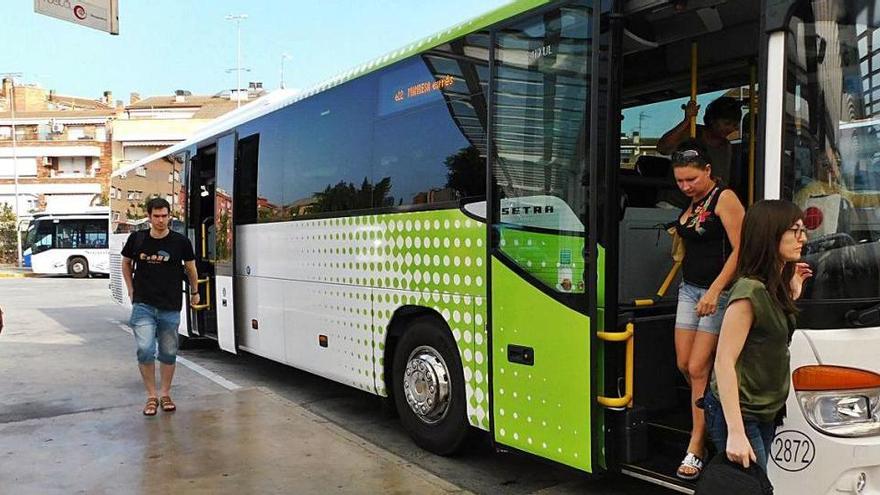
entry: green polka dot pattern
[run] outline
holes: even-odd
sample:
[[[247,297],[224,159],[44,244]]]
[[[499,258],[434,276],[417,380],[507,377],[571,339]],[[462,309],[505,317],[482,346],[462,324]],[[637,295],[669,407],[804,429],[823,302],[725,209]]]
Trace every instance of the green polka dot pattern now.
[[[405,305],[423,306],[435,310],[447,322],[458,345],[465,378],[469,420],[473,426],[488,430],[488,358],[486,326],[486,265],[485,224],[467,216],[458,209],[437,211],[315,220],[296,222],[296,229],[288,233],[285,240],[292,245],[291,256],[285,260],[282,278],[332,284],[331,288],[321,289],[323,320],[329,325],[340,330],[334,342],[343,342],[333,359],[344,369],[350,385],[387,396],[384,372],[384,357],[387,328],[396,310]],[[369,297],[363,293],[363,288],[371,288]]]
[[[567,307],[536,289],[500,261],[493,260],[492,272],[493,280],[493,386],[495,391],[493,405],[495,414],[494,435],[500,443],[591,472],[591,418],[589,318]],[[532,365],[517,363],[507,358],[509,345],[518,345],[535,342]]]

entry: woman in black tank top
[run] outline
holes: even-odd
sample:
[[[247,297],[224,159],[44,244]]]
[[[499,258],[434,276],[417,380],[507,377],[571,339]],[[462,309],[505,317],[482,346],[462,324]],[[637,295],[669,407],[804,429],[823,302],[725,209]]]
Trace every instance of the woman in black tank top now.
[[[675,344],[677,365],[691,387],[692,431],[687,452],[676,474],[683,479],[694,479],[699,476],[705,454],[705,423],[703,410],[696,407],[696,401],[702,397],[707,385],[727,298],[725,291],[734,279],[744,208],[733,191],[724,188],[712,175],[712,169],[705,153],[695,142],[684,143],[672,157],[674,175],[678,188],[692,201],[681,213],[675,229],[685,243],[685,255],[682,265],[683,281],[680,287],[675,326]]]

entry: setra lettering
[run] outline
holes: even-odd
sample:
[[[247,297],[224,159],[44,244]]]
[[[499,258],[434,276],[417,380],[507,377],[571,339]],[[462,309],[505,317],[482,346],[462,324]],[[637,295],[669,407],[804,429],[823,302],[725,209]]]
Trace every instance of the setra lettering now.
[[[554,207],[549,205],[543,206],[528,206],[506,207],[501,207],[501,215],[520,215],[543,214],[554,213]]]

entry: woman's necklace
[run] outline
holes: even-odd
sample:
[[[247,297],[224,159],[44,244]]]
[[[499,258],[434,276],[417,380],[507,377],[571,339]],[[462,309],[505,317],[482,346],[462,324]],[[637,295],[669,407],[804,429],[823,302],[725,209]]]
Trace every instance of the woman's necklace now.
[[[691,204],[692,214],[687,224],[687,227],[692,228],[700,235],[704,234],[705,230],[702,225],[712,216],[712,212],[707,209],[717,191],[717,187],[714,183],[709,193],[700,200]]]

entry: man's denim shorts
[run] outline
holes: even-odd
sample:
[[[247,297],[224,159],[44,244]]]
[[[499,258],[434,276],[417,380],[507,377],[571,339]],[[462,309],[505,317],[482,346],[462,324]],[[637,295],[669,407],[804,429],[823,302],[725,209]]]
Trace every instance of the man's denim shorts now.
[[[715,335],[719,335],[724,314],[728,303],[729,291],[723,291],[719,297],[716,313],[706,316],[698,316],[696,310],[697,303],[708,290],[683,282],[679,288],[677,311],[676,315],[675,328],[707,332]]]
[[[130,322],[137,344],[137,356],[138,362],[144,364],[151,363],[156,359],[165,364],[175,364],[178,347],[178,331],[180,320],[180,311],[159,309],[145,303],[133,303]]]

